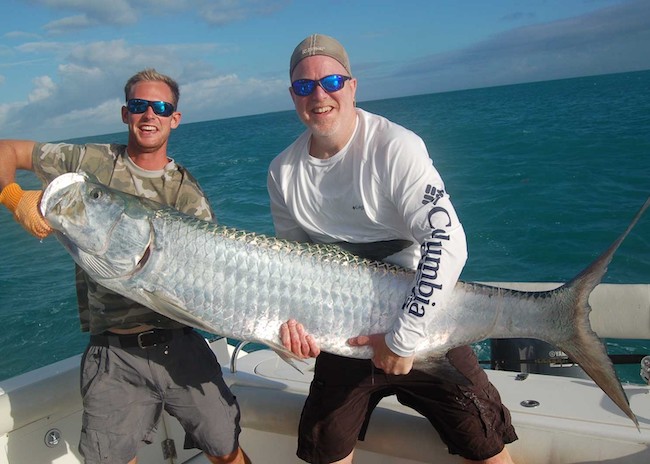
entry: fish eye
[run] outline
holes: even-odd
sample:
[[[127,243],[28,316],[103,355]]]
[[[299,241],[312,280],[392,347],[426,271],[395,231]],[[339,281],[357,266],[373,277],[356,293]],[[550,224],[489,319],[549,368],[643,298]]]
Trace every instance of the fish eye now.
[[[103,194],[101,189],[100,188],[96,188],[92,190],[91,191],[89,195],[93,200],[97,200],[101,198]]]

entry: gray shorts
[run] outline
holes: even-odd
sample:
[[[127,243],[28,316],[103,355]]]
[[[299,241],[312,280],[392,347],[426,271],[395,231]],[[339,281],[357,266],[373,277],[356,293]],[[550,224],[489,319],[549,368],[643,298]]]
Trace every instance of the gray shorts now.
[[[211,456],[222,456],[232,453],[238,446],[240,412],[236,399],[223,380],[220,366],[213,352],[200,334],[190,331],[163,344],[149,348],[88,345],[82,360],[81,391],[84,408],[79,449],[87,464],[122,464],[134,458],[139,448],[153,440],[163,409],[178,419],[186,432],[185,448],[198,448]]]

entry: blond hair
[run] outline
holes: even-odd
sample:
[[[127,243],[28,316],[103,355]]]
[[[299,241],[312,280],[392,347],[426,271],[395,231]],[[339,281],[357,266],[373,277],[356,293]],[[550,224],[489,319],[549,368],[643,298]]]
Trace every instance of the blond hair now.
[[[152,68],[148,68],[137,73],[130,78],[126,83],[124,88],[125,96],[125,100],[128,100],[132,89],[135,84],[139,82],[146,81],[163,82],[168,85],[172,92],[173,98],[172,104],[177,107],[180,96],[179,86],[175,80],[168,76],[160,73]]]

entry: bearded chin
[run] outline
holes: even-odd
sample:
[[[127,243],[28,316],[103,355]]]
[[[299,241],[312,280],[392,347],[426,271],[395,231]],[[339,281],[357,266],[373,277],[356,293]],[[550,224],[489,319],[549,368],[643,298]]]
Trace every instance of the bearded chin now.
[[[341,125],[340,121],[335,121],[333,122],[329,122],[325,124],[316,124],[312,125],[310,129],[315,136],[320,137],[330,137],[336,134],[339,129]]]

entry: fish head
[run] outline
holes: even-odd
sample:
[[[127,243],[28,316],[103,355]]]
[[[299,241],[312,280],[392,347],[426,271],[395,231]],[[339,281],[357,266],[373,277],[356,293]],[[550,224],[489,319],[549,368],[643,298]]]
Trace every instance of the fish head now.
[[[73,258],[90,276],[97,280],[128,276],[134,273],[146,259],[152,239],[152,228],[150,220],[150,212],[139,202],[137,197],[112,189],[102,184],[89,174],[80,172],[64,174],[54,179],[44,191],[40,206],[41,212],[57,233],[57,237]]]

